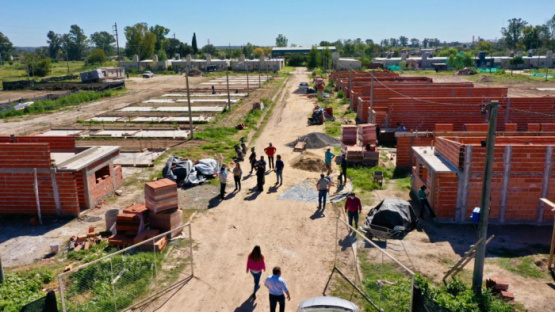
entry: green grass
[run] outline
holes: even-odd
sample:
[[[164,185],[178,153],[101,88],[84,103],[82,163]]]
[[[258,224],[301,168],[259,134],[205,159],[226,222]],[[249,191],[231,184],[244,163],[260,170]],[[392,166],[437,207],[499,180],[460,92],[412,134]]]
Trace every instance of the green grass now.
[[[38,269],[22,273],[6,273],[4,282],[0,286],[0,311],[11,312],[19,312],[22,306],[31,302],[47,294],[41,291],[46,284],[50,283],[53,279],[54,275],[52,271],[48,269]]]
[[[0,66],[0,80],[3,81],[18,80],[27,79],[27,74],[25,65],[18,61],[14,61],[12,65],[9,65],[6,61],[3,66]],[[101,65],[87,65],[82,61],[69,61],[69,74],[77,74],[77,73],[101,67],[117,66],[117,62],[113,61],[105,63]],[[63,76],[68,74],[68,63],[63,61],[57,62],[52,62],[52,70],[50,74],[45,77]],[[35,78],[40,79],[39,76]]]
[[[398,179],[396,184],[397,188],[404,191],[411,190],[412,185],[411,182],[411,176],[409,176],[407,177]]]
[[[496,261],[498,265],[511,272],[526,278],[546,278],[548,277],[545,271],[539,269],[535,262],[534,258],[531,256],[524,256],[526,257],[504,258],[500,258]]]
[[[347,169],[347,176],[352,179],[355,192],[359,193],[363,193],[378,189],[382,189],[379,183],[373,181],[373,173],[376,171],[382,171],[385,179],[384,184],[385,185],[387,180],[391,179],[393,177],[394,167],[386,167],[376,166],[372,167],[358,166]]]
[[[27,107],[22,110],[10,110],[0,114],[0,119],[33,114],[39,114],[47,112],[54,111],[77,105],[83,103],[98,100],[107,97],[115,96],[120,94],[125,91],[117,90],[109,90],[101,92],[89,91],[84,91],[73,93],[55,100],[38,100],[32,105]]]

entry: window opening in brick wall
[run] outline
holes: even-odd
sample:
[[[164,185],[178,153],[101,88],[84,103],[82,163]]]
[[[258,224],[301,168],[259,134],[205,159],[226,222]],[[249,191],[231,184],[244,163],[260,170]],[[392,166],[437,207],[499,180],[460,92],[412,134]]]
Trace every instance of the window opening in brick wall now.
[[[105,176],[110,176],[110,170],[109,166],[105,166],[95,172],[95,180],[97,184],[104,179]]]

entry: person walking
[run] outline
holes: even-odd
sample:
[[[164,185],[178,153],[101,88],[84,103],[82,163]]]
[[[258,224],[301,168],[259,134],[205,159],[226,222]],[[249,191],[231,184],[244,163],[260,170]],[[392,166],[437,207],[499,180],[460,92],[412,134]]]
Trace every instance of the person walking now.
[[[251,149],[251,153],[249,157],[249,161],[251,165],[251,169],[249,174],[252,174],[253,169],[257,169],[255,168],[257,160],[256,155],[255,149],[253,146]]]
[[[246,269],[246,273],[251,273],[254,279],[254,290],[252,296],[253,300],[256,299],[256,293],[260,286],[259,284],[262,272],[266,270],[264,256],[262,255],[260,247],[256,245],[251,252],[248,257]]]
[[[360,198],[356,197],[354,192],[351,192],[347,198],[346,202],[345,203],[345,212],[347,212],[348,216],[348,224],[356,229],[358,229],[358,225],[359,215],[361,213],[362,209]],[[354,220],[354,226],[352,225]],[[351,230],[348,231],[351,232]]]
[[[221,167],[219,174],[220,188],[220,199],[223,200],[225,199],[225,191],[228,175],[226,169],[226,164],[223,164]]]
[[[333,183],[322,173],[319,180],[317,181],[316,186],[316,187],[318,191],[318,204],[319,202],[318,210],[322,209],[322,211],[325,210],[327,195],[331,186]]]
[[[261,156],[261,160],[256,163],[256,167],[257,167],[256,171],[257,181],[257,188],[259,192],[263,192],[263,187],[265,183],[266,164],[263,158],[263,156]]]
[[[273,275],[267,277],[264,285],[269,289],[270,312],[275,312],[278,302],[280,307],[279,312],[285,312],[285,294],[289,302],[291,300],[289,290],[284,280],[281,276],[281,268],[277,266],[273,268],[272,273]]]
[[[424,185],[422,185],[418,192],[418,196],[420,203],[420,218],[423,219],[424,217],[424,212],[426,208],[428,209],[432,218],[435,218],[436,216],[429,203],[427,199],[428,194],[426,192],[427,187]]]
[[[325,153],[325,165],[327,172],[328,177],[331,174],[332,170],[332,161],[335,156],[331,151],[331,150],[332,149],[328,148]]]
[[[346,184],[347,178],[347,166],[346,155],[344,154],[342,154],[340,158],[341,158],[339,163],[341,170],[341,172],[339,176],[339,182],[342,184]]]
[[[276,152],[276,149],[277,148],[273,147],[272,143],[269,143],[269,146],[264,149],[264,151],[268,157],[268,162],[270,170],[275,169],[274,162],[274,156]]]
[[[233,174],[235,185],[235,191],[239,191],[241,190],[241,186],[242,170],[239,163],[236,163],[236,164],[232,172]]]
[[[283,175],[284,163],[281,158],[281,155],[277,155],[276,168],[275,166],[276,178],[276,185],[278,185],[278,183],[281,187],[283,180]]]

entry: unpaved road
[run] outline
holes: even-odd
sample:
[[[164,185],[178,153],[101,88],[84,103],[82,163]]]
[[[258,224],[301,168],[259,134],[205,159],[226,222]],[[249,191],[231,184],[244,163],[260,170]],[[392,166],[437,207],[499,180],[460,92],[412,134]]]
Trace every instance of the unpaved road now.
[[[230,195],[216,207],[195,217],[192,223],[194,240],[198,247],[194,255],[195,278],[170,297],[162,298],[150,306],[148,310],[169,311],[267,311],[269,307],[268,292],[265,287],[260,288],[256,301],[249,300],[253,286],[252,276],[245,273],[247,256],[255,245],[260,245],[266,260],[267,271],[262,276],[261,283],[274,266],[280,266],[291,293],[291,301],[287,303],[287,311],[293,311],[301,300],[321,294],[333,265],[333,257],[336,213],[327,207],[324,218],[313,215],[317,208],[315,204],[280,200],[276,199],[283,191],[307,178],[316,178],[318,174],[292,169],[287,162],[296,156],[286,144],[307,133],[306,118],[314,106],[304,95],[294,94],[300,82],[307,80],[307,72],[298,70],[291,77],[286,87],[283,99],[277,101],[277,105],[265,129],[254,146],[259,154],[271,141],[285,161],[284,185],[274,190],[275,176],[272,172],[266,176],[265,190],[261,193],[254,193],[250,190],[256,185],[255,176],[248,177],[243,183],[242,191],[234,195]],[[228,184],[228,191],[233,191],[231,178]],[[310,131],[323,130],[313,126]]]

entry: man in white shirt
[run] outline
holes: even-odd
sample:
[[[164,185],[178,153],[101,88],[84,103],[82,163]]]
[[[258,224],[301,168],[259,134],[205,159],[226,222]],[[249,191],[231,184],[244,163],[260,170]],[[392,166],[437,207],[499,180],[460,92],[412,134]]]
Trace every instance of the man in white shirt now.
[[[223,200],[225,199],[225,190],[227,182],[228,175],[226,169],[226,164],[223,164],[221,168],[219,173],[220,189],[220,199]]]
[[[280,267],[274,267],[272,273],[273,275],[268,276],[265,282],[265,286],[269,289],[270,311],[275,312],[276,310],[277,304],[279,301],[280,308],[280,312],[285,312],[285,295],[287,296],[287,300],[290,301],[290,296],[289,291],[286,284],[284,280],[281,276],[281,271]]]

